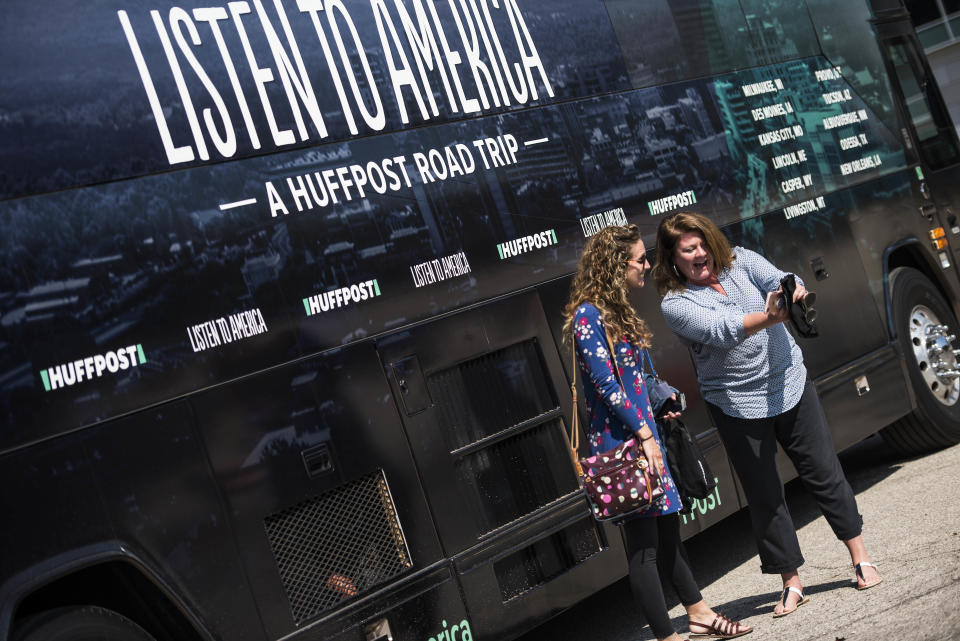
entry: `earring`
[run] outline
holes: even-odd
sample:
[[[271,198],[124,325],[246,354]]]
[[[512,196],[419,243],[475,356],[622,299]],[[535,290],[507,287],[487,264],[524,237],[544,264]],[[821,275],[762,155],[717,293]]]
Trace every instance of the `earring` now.
[[[673,269],[675,273],[678,278],[681,278],[681,274],[679,272],[675,264],[672,264]]]

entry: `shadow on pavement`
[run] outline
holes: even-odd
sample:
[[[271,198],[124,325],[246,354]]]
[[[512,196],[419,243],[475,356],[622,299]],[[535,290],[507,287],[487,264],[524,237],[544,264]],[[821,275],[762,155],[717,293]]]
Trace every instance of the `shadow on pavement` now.
[[[553,641],[557,639],[588,638],[596,641],[647,640],[654,638],[637,610],[628,581],[624,578],[592,596],[521,638],[521,641]],[[720,580],[730,571],[746,563],[754,563],[758,579],[761,570],[751,529],[748,509],[743,509],[686,541],[686,546],[691,565],[701,588]],[[892,475],[909,459],[889,448],[880,436],[874,435],[840,453],[840,459],[851,486],[857,495]],[[735,621],[758,615],[771,615],[780,595],[778,591],[748,595],[724,603],[709,603],[712,607]],[[787,500],[795,525],[799,529],[823,515],[799,480],[794,479],[785,486]],[[840,589],[852,589],[852,578],[805,586],[804,592],[809,595]],[[687,618],[682,616],[673,619],[673,625],[683,639],[687,636]],[[667,606],[671,609],[680,603],[672,590],[667,590]]]
[[[759,562],[750,523],[749,508],[741,510],[723,521],[687,540],[686,545],[693,569],[702,588],[723,577],[730,569],[746,563],[754,563],[759,574]],[[879,436],[874,435],[840,453],[840,461],[856,496],[897,472],[907,459],[893,450]],[[822,516],[817,504],[798,479],[794,479],[785,485],[786,499],[795,525],[798,530]],[[722,550],[724,562],[718,564],[715,558],[718,550]]]
[[[782,597],[782,593],[778,591],[749,595],[730,601],[722,603],[710,603],[711,607],[723,613],[732,619],[738,620],[759,615],[772,615],[778,600]],[[853,589],[853,580],[838,580],[824,583],[805,585],[803,589],[804,595],[809,597],[817,594],[839,589]],[[680,617],[674,621],[679,630],[686,624],[686,617]],[[674,600],[669,605],[676,605],[678,601]]]

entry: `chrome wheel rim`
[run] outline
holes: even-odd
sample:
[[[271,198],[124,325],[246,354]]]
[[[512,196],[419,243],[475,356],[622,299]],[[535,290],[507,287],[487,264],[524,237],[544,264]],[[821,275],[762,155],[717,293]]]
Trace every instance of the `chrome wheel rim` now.
[[[949,333],[949,328],[943,324],[933,311],[922,305],[917,305],[912,309],[909,320],[910,338],[917,365],[927,388],[938,402],[946,406],[954,406],[960,397],[960,350],[954,350],[953,343],[955,336]]]

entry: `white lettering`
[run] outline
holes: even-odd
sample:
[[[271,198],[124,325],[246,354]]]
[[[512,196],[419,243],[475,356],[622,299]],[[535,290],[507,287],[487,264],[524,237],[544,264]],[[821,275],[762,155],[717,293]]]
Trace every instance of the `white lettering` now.
[[[767,80],[748,84],[741,87],[744,96],[749,97],[769,93],[774,93],[782,88],[782,82],[779,78],[772,80]]]
[[[146,361],[141,345],[132,345],[103,353],[85,357],[47,368],[41,371],[41,377],[45,391],[51,391],[100,378],[106,373],[116,373],[120,370],[125,370],[131,366],[136,367]]]
[[[664,197],[657,200],[648,202],[648,207],[650,215],[659,215],[683,207],[687,207],[697,203],[694,191],[690,190],[681,193]]]

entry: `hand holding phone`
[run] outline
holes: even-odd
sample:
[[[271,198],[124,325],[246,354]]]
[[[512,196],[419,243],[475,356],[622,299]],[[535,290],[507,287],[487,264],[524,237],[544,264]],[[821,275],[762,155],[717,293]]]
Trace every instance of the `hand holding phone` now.
[[[665,401],[657,418],[659,421],[665,418],[670,419],[679,418],[682,412],[686,410],[686,402],[685,395],[681,392],[677,392]]]

